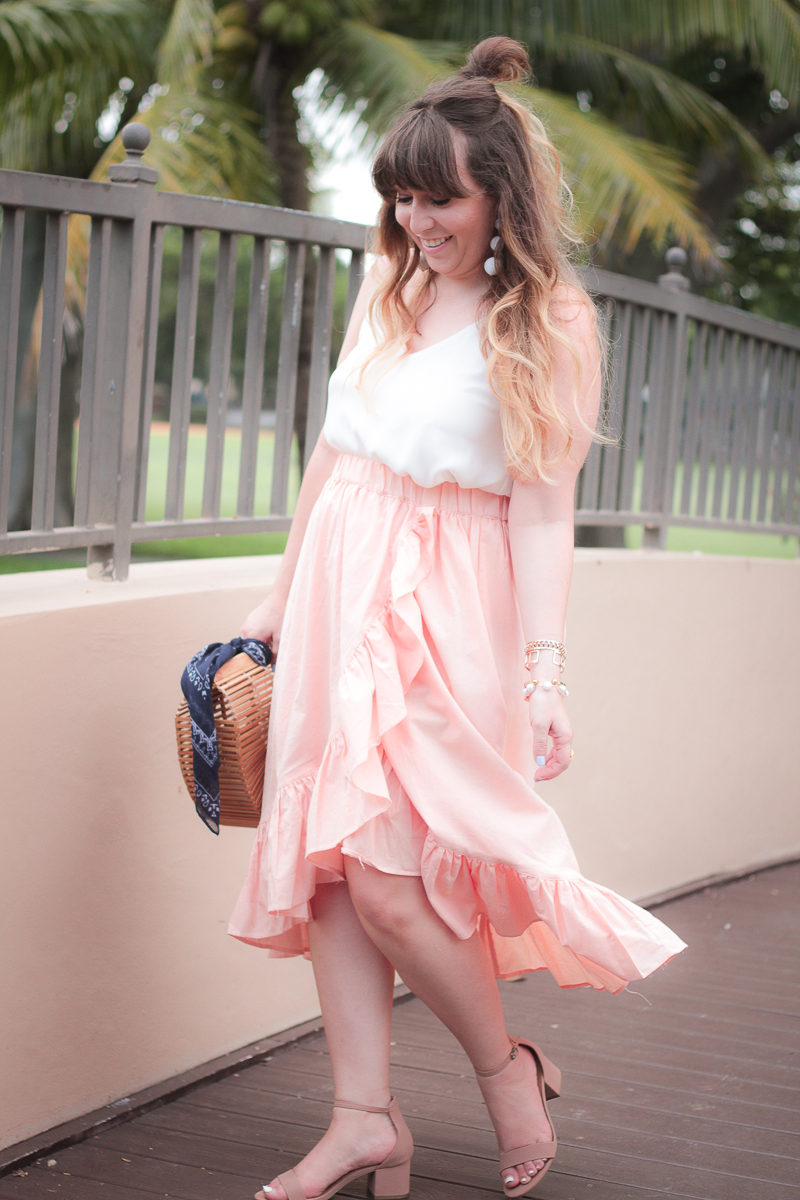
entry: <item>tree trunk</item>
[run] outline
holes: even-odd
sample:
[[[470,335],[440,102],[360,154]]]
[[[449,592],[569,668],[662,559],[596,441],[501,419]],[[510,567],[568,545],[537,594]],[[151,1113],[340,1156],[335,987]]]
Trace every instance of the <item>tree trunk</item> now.
[[[44,212],[26,211],[22,258],[22,281],[20,295],[18,345],[14,398],[14,415],[12,439],[12,462],[9,509],[9,529],[14,530],[30,529],[34,461],[35,409],[36,389],[28,354],[34,318],[41,294],[44,263],[46,218]]]
[[[307,212],[312,207],[309,180],[311,157],[309,150],[298,138],[299,112],[292,92],[297,80],[296,65],[284,48],[278,49],[265,41],[258,56],[253,73],[253,89],[259,111],[263,114],[265,141],[277,173],[279,198],[281,206]],[[315,287],[317,264],[313,255],[307,253],[304,270],[294,427],[298,445],[301,472],[305,456],[305,439],[313,332]]]
[[[23,247],[18,346],[14,401],[13,450],[9,505],[9,530],[27,530],[31,528],[35,446],[37,383],[36,359],[32,353],[31,341],[37,309],[40,305],[45,252],[46,214],[30,209],[26,214]],[[80,348],[82,340],[80,330],[66,328],[64,343],[67,351],[62,370],[56,462],[56,489],[54,521],[56,525],[72,524],[74,510],[72,478],[73,434],[80,374]]]
[[[307,147],[300,142],[297,135],[299,113],[290,87],[286,86],[277,97],[275,159],[278,172],[281,202],[286,207],[310,212],[311,200],[308,178],[311,160]],[[298,447],[300,471],[305,461],[307,419],[314,318],[314,309],[317,260],[313,254],[307,252],[304,269],[294,426]]]
[[[26,355],[29,369],[23,374],[18,387],[14,423],[9,524],[9,530],[27,530],[31,529],[35,450],[37,375],[32,356]],[[53,519],[55,527],[72,525],[74,518],[74,491],[72,473],[75,423],[78,408],[82,355],[82,338],[68,346],[62,365],[59,397],[54,398],[58,403],[58,425],[56,455],[56,475]]]

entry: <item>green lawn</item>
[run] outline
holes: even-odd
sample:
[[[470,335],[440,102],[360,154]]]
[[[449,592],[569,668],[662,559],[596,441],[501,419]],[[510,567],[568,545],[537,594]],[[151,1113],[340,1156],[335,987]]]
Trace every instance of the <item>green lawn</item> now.
[[[168,460],[168,431],[165,425],[157,424],[152,427],[149,451],[146,514],[148,520],[163,519],[167,482]],[[188,518],[201,516],[205,447],[205,426],[192,425],[189,430],[184,501],[184,516]],[[236,508],[241,448],[241,430],[229,429],[226,433],[223,458],[221,497],[221,511],[223,515],[232,515]],[[265,429],[260,432],[257,453],[255,507],[256,513],[268,511],[272,480],[272,458],[274,435],[272,430]],[[292,508],[299,484],[295,446],[290,480],[290,493]]]
[[[668,532],[667,550],[745,556],[792,558],[798,555],[798,538],[766,534],[673,527]],[[232,535],[144,543],[133,548],[133,561],[271,554],[282,552],[287,534],[277,533]],[[158,520],[164,517],[168,460],[168,431],[164,425],[154,424],[151,434],[146,508],[147,520]],[[201,426],[191,426],[188,445],[184,515],[191,518],[201,516],[206,430]],[[85,565],[85,551],[79,549],[49,553],[0,556],[0,574]],[[223,463],[221,508],[224,516],[235,513],[241,442],[240,430],[232,429],[226,433]],[[255,512],[268,512],[272,475],[273,432],[264,429],[259,436],[257,460]],[[641,545],[642,527],[632,526],[625,530],[625,545],[633,549]],[[290,482],[290,507],[293,508],[299,483],[299,468],[294,460]]]
[[[133,547],[134,560],[216,557],[282,553],[287,535],[285,531],[261,534],[230,535],[206,538],[192,538],[146,543]],[[168,432],[164,426],[154,426],[151,433],[146,510],[147,520],[163,519],[168,466]],[[189,434],[184,511],[186,517],[201,517],[205,446],[205,431],[203,426],[191,426]],[[223,515],[232,515],[236,509],[241,443],[240,430],[227,430],[223,458],[221,509]],[[272,482],[272,459],[274,436],[272,430],[262,430],[259,436],[256,472],[255,513],[268,512]],[[290,476],[290,511],[294,508],[300,480],[295,445]]]
[[[795,558],[798,554],[798,538],[771,534],[691,528],[674,526],[668,529],[666,550],[676,552],[692,552],[749,557]],[[625,546],[634,549],[641,547],[643,531],[641,526],[632,526],[625,529]]]

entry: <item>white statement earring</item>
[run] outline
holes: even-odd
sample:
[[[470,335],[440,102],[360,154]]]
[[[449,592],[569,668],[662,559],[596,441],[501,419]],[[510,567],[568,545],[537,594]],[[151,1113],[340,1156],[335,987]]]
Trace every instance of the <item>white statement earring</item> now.
[[[499,235],[495,235],[490,241],[490,248],[493,253],[483,264],[485,273],[490,276],[495,276],[497,273],[497,260],[494,255],[500,243],[500,239]]]

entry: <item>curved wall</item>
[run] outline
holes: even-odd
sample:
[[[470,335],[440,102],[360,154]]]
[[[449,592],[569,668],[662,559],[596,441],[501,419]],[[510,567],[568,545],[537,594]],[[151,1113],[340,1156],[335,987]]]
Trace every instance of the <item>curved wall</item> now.
[[[4,676],[2,824],[0,863],[3,963],[0,985],[0,1039],[6,1051],[0,1081],[1,1145],[9,1145],[312,1016],[318,1011],[310,968],[303,960],[274,960],[225,936],[225,925],[246,865],[252,833],[225,828],[217,840],[195,817],[180,778],[172,738],[182,665],[201,644],[230,637],[269,583],[276,560],[222,560],[138,567],[125,584],[90,582],[82,570],[6,577],[0,588],[0,655]],[[800,563],[586,550],[577,552],[569,625],[571,708],[576,729],[576,757],[570,772],[544,793],[562,815],[586,873],[634,898],[800,852],[795,752],[798,729],[797,681],[800,665]]]

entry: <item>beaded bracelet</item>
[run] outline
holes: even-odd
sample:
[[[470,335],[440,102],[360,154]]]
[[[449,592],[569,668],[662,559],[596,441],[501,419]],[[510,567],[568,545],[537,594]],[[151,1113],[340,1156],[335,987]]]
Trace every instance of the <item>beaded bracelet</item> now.
[[[524,684],[523,689],[523,695],[526,702],[539,686],[544,691],[549,691],[554,688],[565,698],[569,695],[569,691],[564,683],[560,679],[546,680],[539,680],[533,679]]]
[[[524,648],[524,666],[527,671],[539,663],[541,650],[551,650],[553,654],[553,665],[560,670],[565,669],[567,653],[565,643],[549,639],[540,639],[527,642]]]

